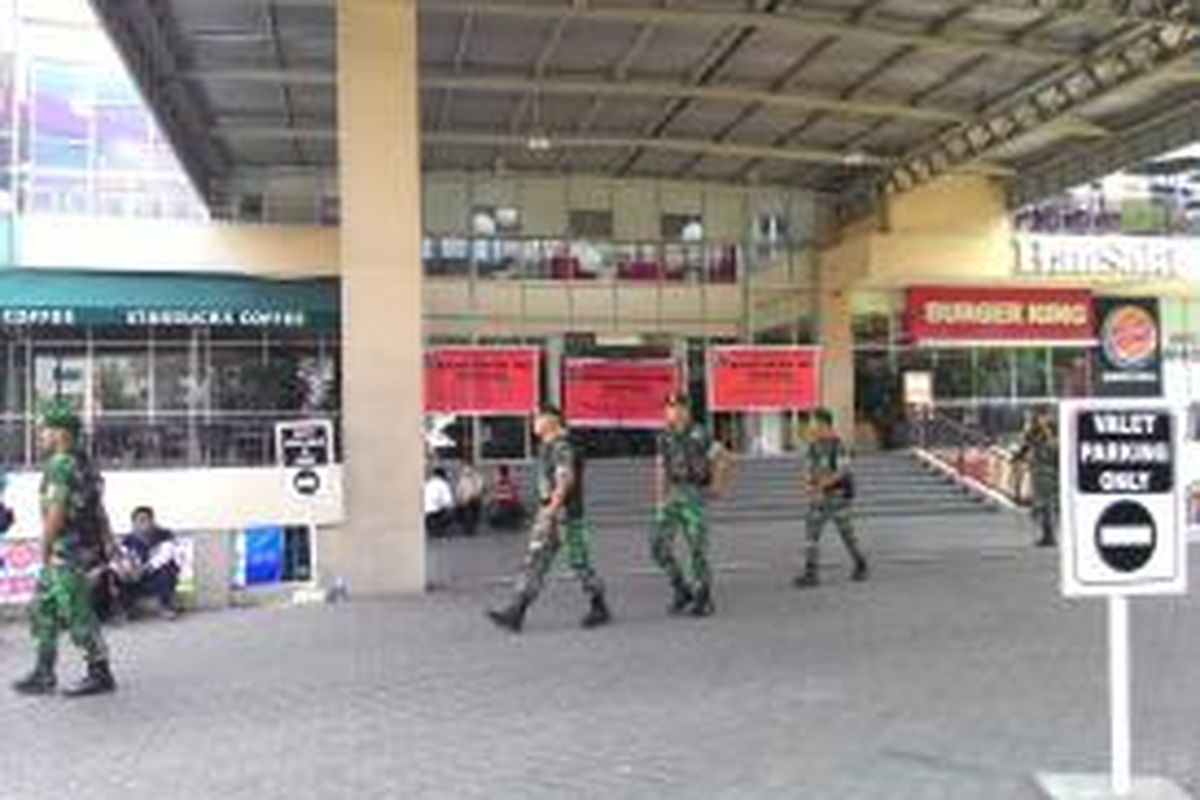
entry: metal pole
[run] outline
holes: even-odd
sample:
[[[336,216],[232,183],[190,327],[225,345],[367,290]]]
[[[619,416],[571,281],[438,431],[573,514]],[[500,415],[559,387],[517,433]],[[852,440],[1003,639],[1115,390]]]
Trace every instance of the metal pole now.
[[[1123,596],[1109,596],[1108,601],[1109,610],[1110,702],[1111,767],[1112,791],[1118,797],[1126,797],[1132,792],[1131,761],[1130,676],[1129,649],[1128,597]]]

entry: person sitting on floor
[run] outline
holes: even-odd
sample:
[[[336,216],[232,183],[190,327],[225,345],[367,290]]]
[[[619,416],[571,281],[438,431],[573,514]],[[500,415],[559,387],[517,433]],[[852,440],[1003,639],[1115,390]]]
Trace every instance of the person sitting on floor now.
[[[150,506],[142,506],[134,510],[132,517],[133,530],[121,542],[123,549],[136,563],[137,568],[119,571],[122,605],[128,615],[135,616],[143,599],[153,600],[167,618],[176,618],[180,613],[176,593],[180,572],[177,558],[176,541],[173,533],[157,524],[154,511]]]

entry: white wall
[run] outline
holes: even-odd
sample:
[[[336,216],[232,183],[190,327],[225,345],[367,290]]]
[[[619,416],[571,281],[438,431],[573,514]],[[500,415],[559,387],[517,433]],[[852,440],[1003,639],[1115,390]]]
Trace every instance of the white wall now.
[[[177,531],[238,530],[258,524],[304,524],[310,521],[321,526],[339,524],[343,519],[341,467],[336,466],[330,469],[329,491],[308,510],[286,491],[280,471],[272,468],[204,469],[151,471],[113,471],[105,473],[105,503],[115,530],[126,531],[132,510],[141,505],[153,506],[160,524]],[[4,499],[16,511],[17,521],[9,535],[16,537],[39,537],[38,484],[41,477],[34,473],[9,474]]]

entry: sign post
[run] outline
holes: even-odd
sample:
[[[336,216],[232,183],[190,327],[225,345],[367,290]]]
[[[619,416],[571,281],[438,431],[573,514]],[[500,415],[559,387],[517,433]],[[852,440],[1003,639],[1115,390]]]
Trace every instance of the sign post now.
[[[1110,746],[1110,770],[1108,776],[1045,774],[1037,776],[1038,786],[1052,800],[1126,798],[1134,800],[1185,800],[1188,796],[1174,784],[1162,778],[1134,778],[1132,766],[1129,600],[1130,596],[1183,594],[1187,587],[1187,532],[1183,492],[1179,479],[1180,430],[1176,412],[1161,401],[1084,400],[1060,404],[1060,502],[1063,525],[1060,559],[1062,593],[1068,597],[1105,597],[1108,602]]]
[[[331,469],[334,459],[334,433],[332,421],[325,419],[281,421],[276,426],[276,458],[281,469],[285,490],[296,499],[302,502],[305,510],[305,523],[309,529],[311,581],[315,584],[319,581],[318,562],[317,529],[314,503],[329,491],[332,478]]]

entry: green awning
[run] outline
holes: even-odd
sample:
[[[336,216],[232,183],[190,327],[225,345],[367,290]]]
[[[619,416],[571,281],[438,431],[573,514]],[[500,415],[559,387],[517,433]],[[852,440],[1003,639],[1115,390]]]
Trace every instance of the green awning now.
[[[63,326],[304,328],[335,329],[339,324],[340,296],[337,278],[274,280],[239,275],[189,274],[146,272],[110,272],[46,269],[4,269],[0,271],[0,327],[30,327]]]

